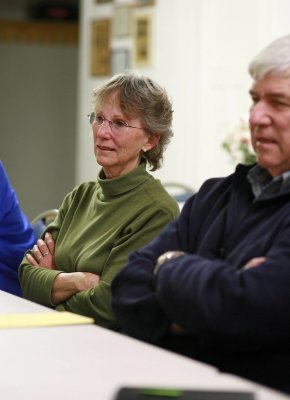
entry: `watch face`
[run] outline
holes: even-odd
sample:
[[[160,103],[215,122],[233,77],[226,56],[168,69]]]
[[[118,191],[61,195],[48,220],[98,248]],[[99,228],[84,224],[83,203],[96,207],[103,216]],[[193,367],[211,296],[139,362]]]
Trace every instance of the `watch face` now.
[[[167,253],[166,253],[162,255],[158,258],[157,263],[157,264],[161,265],[162,264],[168,260]]]
[[[156,265],[154,269],[154,274],[157,274],[159,267],[165,263],[170,260],[178,257],[182,255],[185,255],[185,253],[181,251],[169,251],[165,253],[158,257]]]
[[[180,251],[169,251],[165,253],[160,257],[164,257],[163,262],[168,261],[170,260],[178,257],[185,254],[184,252]]]

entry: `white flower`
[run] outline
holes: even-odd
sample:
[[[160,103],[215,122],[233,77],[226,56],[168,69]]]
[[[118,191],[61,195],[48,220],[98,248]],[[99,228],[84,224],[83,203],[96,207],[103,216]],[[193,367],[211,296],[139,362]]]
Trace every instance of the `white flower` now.
[[[246,164],[250,164],[254,163],[256,159],[254,151],[251,144],[250,134],[248,122],[248,117],[241,117],[238,122],[234,125],[226,135],[225,139],[222,143],[222,147],[226,150],[234,164],[241,163]]]

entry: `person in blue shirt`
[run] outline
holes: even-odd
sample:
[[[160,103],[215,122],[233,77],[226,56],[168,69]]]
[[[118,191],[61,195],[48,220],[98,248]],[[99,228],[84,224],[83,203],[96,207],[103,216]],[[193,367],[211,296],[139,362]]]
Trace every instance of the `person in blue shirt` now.
[[[22,294],[18,277],[18,268],[26,250],[32,247],[36,240],[33,230],[27,218],[20,208],[19,202],[16,194],[10,183],[9,179],[3,165],[0,159],[0,289],[16,295],[21,296]]]

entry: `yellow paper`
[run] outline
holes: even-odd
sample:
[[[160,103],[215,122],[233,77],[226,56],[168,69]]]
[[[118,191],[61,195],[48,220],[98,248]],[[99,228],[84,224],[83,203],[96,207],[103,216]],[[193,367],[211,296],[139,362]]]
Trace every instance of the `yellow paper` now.
[[[9,328],[19,328],[40,327],[59,326],[70,325],[89,324],[93,324],[94,320],[91,318],[68,312],[64,311],[65,312],[49,312],[33,313],[11,314],[0,314],[0,329]]]

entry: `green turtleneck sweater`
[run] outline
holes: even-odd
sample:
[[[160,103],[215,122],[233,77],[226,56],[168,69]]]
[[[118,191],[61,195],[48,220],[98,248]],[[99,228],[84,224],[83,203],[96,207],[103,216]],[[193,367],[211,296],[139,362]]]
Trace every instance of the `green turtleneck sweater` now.
[[[153,178],[146,170],[146,165],[143,161],[136,169],[125,175],[114,179],[106,179],[102,170],[99,175],[97,181],[84,183],[77,187],[65,197],[55,221],[47,227],[46,231],[50,231],[55,241],[55,260],[58,270],[51,270],[32,266],[27,261],[25,256],[20,266],[19,275],[24,297],[41,304],[54,307],[51,301],[51,292],[53,280],[60,272],[92,272],[101,276],[100,282],[91,289],[77,293],[63,303],[57,305],[55,309],[69,311],[94,318],[96,324],[111,328],[117,329],[118,325],[111,308],[111,299],[110,284],[115,275],[126,263],[129,253],[135,251],[157,236],[163,227],[172,220],[178,216],[179,210],[177,203],[165,190],[159,181]]]

